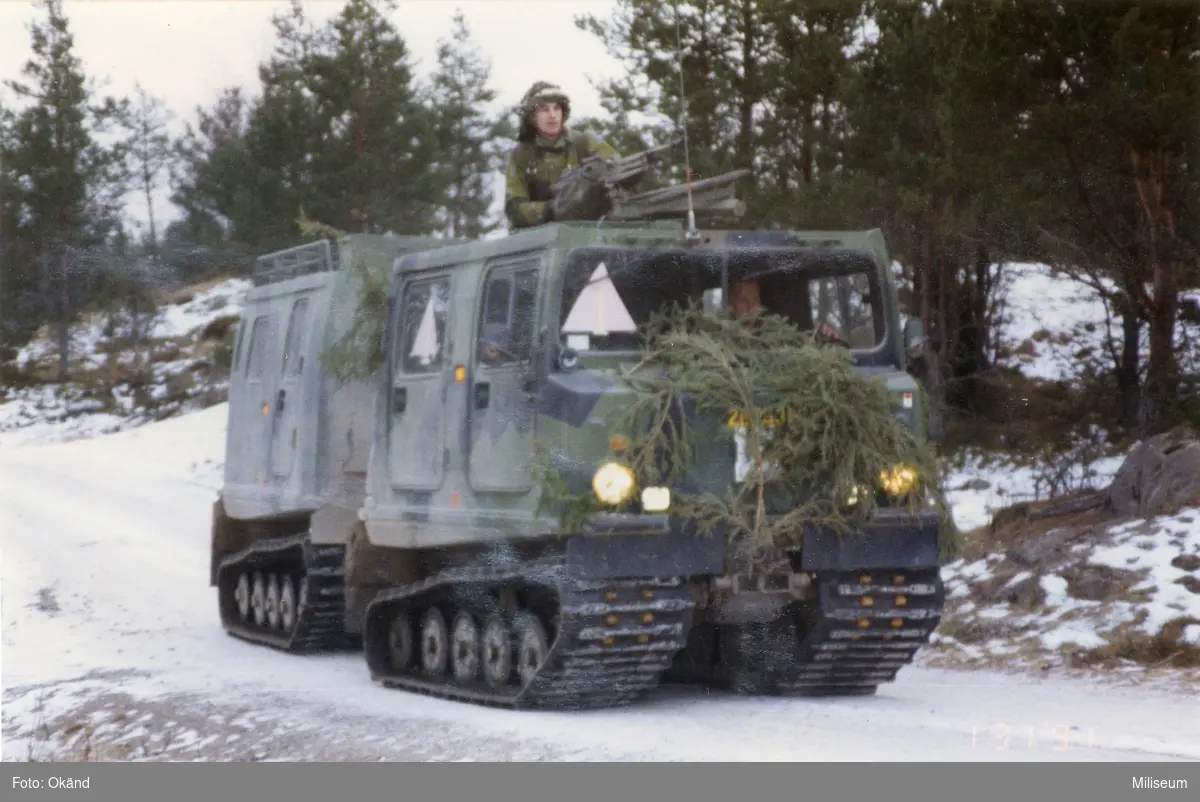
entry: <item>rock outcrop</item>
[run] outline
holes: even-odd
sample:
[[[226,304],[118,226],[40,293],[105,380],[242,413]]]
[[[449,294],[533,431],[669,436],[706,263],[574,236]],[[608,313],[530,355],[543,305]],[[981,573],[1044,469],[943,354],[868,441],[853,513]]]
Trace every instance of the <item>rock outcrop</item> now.
[[[1168,513],[1185,506],[1200,505],[1200,440],[1189,428],[1166,433],[1138,443],[1133,447],[1108,488],[1106,502],[1107,508],[1120,517],[1145,518]]]

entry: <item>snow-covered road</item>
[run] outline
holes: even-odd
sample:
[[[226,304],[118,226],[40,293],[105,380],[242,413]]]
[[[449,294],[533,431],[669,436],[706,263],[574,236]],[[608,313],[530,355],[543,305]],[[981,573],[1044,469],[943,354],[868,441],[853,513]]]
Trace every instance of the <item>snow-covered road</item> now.
[[[207,576],[209,515],[223,435],[225,406],[93,440],[20,448],[0,445],[0,612],[3,624],[3,759],[664,760],[712,761],[1005,760],[1200,760],[1200,720],[1195,689],[1174,691],[1069,680],[909,668],[874,698],[839,700],[758,699],[665,686],[630,709],[578,713],[513,713],[436,700],[374,685],[359,654],[293,657],[239,642],[222,633]]]

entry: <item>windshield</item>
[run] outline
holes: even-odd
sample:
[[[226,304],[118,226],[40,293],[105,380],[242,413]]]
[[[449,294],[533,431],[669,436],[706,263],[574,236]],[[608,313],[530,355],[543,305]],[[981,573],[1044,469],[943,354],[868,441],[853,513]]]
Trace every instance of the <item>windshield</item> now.
[[[871,350],[882,344],[885,333],[884,309],[873,262],[866,255],[844,252],[819,254],[809,250],[780,248],[733,250],[632,249],[592,247],[572,251],[565,275],[559,331],[564,345],[580,352],[639,350],[642,346],[640,328],[656,313],[674,304],[701,304],[710,309],[726,307],[737,316],[760,306],[764,312],[781,315],[803,330],[818,329],[857,350]],[[728,275],[728,302],[723,298],[723,267]]]

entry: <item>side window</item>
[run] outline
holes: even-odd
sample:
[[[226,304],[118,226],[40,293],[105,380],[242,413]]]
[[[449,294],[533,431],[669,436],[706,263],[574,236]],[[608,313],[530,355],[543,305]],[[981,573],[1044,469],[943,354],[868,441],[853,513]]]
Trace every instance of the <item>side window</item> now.
[[[306,319],[309,303],[307,298],[296,302],[291,313],[283,359],[282,370],[286,376],[293,377],[299,374],[303,366],[303,354],[298,353],[304,335]]]
[[[872,297],[870,277],[865,272],[846,275],[832,276],[814,279],[810,285],[809,297],[813,315],[813,322],[816,326],[827,325],[845,342],[856,349],[869,349],[881,344],[884,334],[880,314],[881,308],[878,301]]]
[[[449,293],[449,278],[441,277],[436,279],[412,282],[404,288],[398,335],[394,340],[400,345],[396,357],[396,364],[400,372],[414,374],[441,372],[445,364],[447,316]]]
[[[485,314],[484,321],[485,325],[492,325],[507,326],[509,322],[509,316],[511,299],[512,279],[509,275],[492,277],[488,284],[485,305]]]
[[[246,364],[246,372],[249,381],[261,381],[264,375],[263,366],[269,328],[269,317],[264,315],[256,318],[252,327],[250,349]]]
[[[531,358],[535,321],[538,280],[537,268],[525,268],[491,275],[486,286],[477,350],[478,361],[489,366],[496,366],[526,361]]]
[[[513,353],[523,362],[531,359],[534,334],[538,279],[537,271],[530,270],[518,273],[515,278],[515,288],[511,324],[514,348]]]

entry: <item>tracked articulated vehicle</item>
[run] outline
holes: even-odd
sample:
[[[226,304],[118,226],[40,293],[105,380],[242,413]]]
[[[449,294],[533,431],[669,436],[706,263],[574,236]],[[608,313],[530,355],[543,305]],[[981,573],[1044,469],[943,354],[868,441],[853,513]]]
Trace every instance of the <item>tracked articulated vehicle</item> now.
[[[763,305],[807,329],[823,322],[845,331],[858,370],[886,384],[897,417],[923,437],[919,392],[905,369],[906,350],[920,335],[919,320],[902,326],[888,252],[880,232],[767,232],[693,229],[679,221],[678,193],[662,190],[644,196],[637,212],[618,222],[554,222],[478,243],[363,234],[318,241],[259,258],[235,341],[224,484],[214,510],[211,575],[225,629],[239,638],[293,652],[362,647],[371,676],[386,685],[463,701],[518,708],[579,708],[623,704],[667,679],[713,683],[754,693],[863,694],[894,678],[932,634],[942,611],[937,508],[882,507],[857,539],[813,527],[771,564],[743,565],[732,559],[725,540],[672,518],[668,494],[633,487],[620,460],[621,433],[613,423],[633,397],[623,371],[640,358],[637,326],[667,304],[700,298],[719,306],[731,278],[753,269],[763,284]],[[352,262],[388,282],[376,374],[339,382],[322,357],[347,331],[362,292]],[[612,505],[566,533],[557,514],[538,507],[545,489],[534,466],[536,453],[551,453],[564,481]],[[740,480],[736,445],[699,420],[696,481],[715,489]],[[728,208],[728,197],[707,197],[697,185],[693,209]]]

